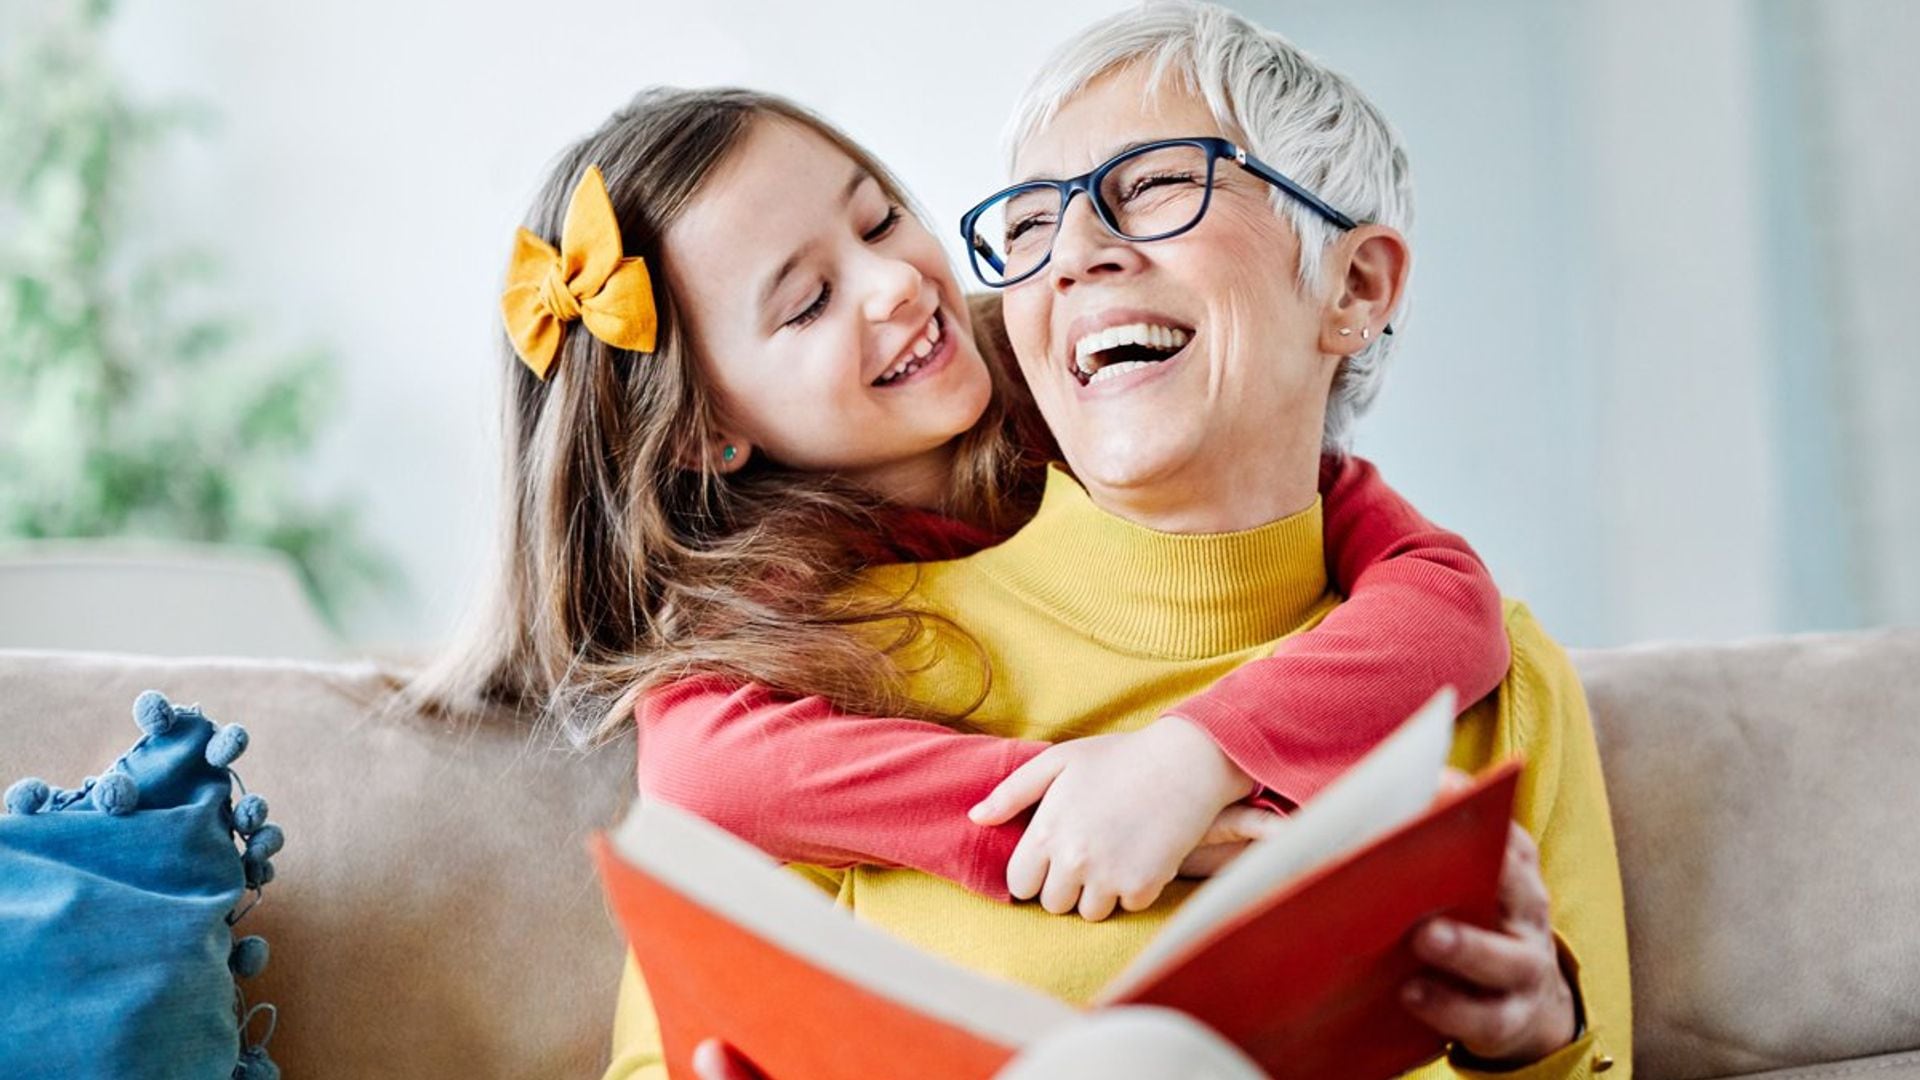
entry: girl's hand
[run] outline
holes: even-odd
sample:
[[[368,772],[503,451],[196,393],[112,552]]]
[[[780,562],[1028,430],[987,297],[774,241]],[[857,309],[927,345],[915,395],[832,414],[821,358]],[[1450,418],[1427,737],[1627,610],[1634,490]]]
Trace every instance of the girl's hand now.
[[[1500,888],[1502,916],[1498,929],[1489,930],[1444,918],[1432,918],[1412,932],[1414,954],[1434,969],[1404,987],[1405,1004],[1413,1014],[1479,1059],[1518,1066],[1539,1060],[1573,1042],[1576,1030],[1575,996],[1561,967],[1550,922],[1549,897],[1540,871],[1538,849],[1531,836],[1515,823],[1510,831]]]
[[[1201,729],[1182,718],[1168,716],[1136,732],[1083,738],[1053,746],[1011,773],[968,814],[977,825],[1004,823],[1035,802],[1040,804],[1008,864],[1009,891],[1017,900],[1038,897],[1045,910],[1060,915],[1076,910],[1090,922],[1106,918],[1117,905],[1133,912],[1150,906],[1205,836],[1222,809],[1248,795],[1254,784]]]
[[[1236,804],[1221,810],[1199,843],[1180,864],[1178,876],[1196,878],[1212,877],[1240,855],[1251,842],[1269,835],[1282,826],[1284,819],[1279,813],[1257,806]]]
[[[694,1070],[700,1080],[767,1080],[760,1072],[744,1062],[722,1040],[709,1038],[700,1043],[695,1049],[692,1060]]]

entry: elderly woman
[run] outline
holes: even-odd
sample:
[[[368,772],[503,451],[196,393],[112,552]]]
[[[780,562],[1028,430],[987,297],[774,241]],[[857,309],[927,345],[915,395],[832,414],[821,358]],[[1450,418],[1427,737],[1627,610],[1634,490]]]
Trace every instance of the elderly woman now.
[[[1409,267],[1410,182],[1396,135],[1358,90],[1278,38],[1217,7],[1171,2],[1113,18],[1071,40],[1034,82],[1014,122],[1014,184],[984,201],[964,219],[976,274],[1003,293],[1006,330],[1024,377],[1072,472],[1054,470],[1037,516],[1007,542],[961,560],[872,572],[873,583],[970,632],[981,649],[944,651],[908,677],[908,691],[935,711],[963,712],[989,687],[969,721],[991,734],[1123,731],[1320,621],[1341,601],[1327,586],[1316,479],[1322,443],[1366,406]],[[1470,771],[1519,754],[1526,760],[1502,885],[1503,920],[1491,930],[1435,918],[1413,940],[1430,973],[1406,987],[1406,1007],[1455,1045],[1417,1076],[1629,1074],[1631,1028],[1624,922],[1608,807],[1583,695],[1566,657],[1519,603],[1505,611],[1512,662],[1499,688],[1460,717],[1450,762]],[[1097,923],[1058,918],[1033,905],[987,905],[952,883],[913,870],[862,866],[813,874],[854,915],[964,964],[1083,1001],[1121,969],[1192,890],[1179,882],[1150,907]],[[630,979],[622,1000],[616,1072],[647,1059],[654,1034],[641,985]],[[701,1055],[708,1076],[748,1075],[711,1045]],[[1147,341],[1110,342],[1103,330],[1145,325]],[[1203,1038],[1175,1025],[1166,1039]],[[905,1071],[876,1061],[878,1076]]]

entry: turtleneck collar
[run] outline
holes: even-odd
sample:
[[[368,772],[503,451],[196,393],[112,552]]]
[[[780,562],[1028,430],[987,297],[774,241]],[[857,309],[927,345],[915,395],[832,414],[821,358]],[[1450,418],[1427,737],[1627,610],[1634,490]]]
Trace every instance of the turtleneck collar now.
[[[1302,626],[1326,596],[1328,587],[1322,540],[1322,508],[1318,497],[1303,511],[1247,531],[1197,535],[1161,533],[1130,522],[1098,507],[1080,484],[1057,465],[1049,469],[1042,505],[1033,519],[1009,540],[974,557],[972,562],[1077,630],[1107,645],[1133,654],[1183,660],[1215,656],[1271,642]]]

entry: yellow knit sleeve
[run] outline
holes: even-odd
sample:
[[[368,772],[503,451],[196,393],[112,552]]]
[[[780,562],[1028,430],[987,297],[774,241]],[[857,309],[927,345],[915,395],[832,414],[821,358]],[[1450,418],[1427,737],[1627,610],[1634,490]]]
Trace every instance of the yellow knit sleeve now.
[[[1563,649],[1548,637],[1524,605],[1512,604],[1507,622],[1513,659],[1501,709],[1512,750],[1526,755],[1526,765],[1516,799],[1515,818],[1536,840],[1565,968],[1583,1005],[1586,1033],[1572,1045],[1526,1068],[1496,1074],[1510,1080],[1558,1080],[1604,1074],[1605,1080],[1624,1080],[1631,1075],[1631,1011],[1624,905],[1609,805],[1587,703],[1574,669]]]

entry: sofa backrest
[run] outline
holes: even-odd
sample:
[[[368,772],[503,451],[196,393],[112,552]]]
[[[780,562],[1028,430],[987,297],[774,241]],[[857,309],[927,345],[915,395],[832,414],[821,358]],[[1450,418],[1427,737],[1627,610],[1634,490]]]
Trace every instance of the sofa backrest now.
[[[371,666],[274,664],[0,652],[0,782],[31,773],[70,787],[113,760],[138,734],[127,712],[138,691],[152,687],[250,729],[254,747],[236,767],[249,788],[265,794],[288,837],[265,901],[246,922],[272,944],[273,960],[248,995],[278,1004],[283,1013],[270,1050],[289,1076],[593,1076],[604,1065],[621,950],[584,848],[589,831],[616,821],[633,792],[633,744],[625,740],[583,757],[505,716],[450,724],[381,709],[388,674]],[[1920,678],[1920,631],[1894,631],[1707,646],[1658,646],[1575,652],[1595,715],[1625,877],[1636,1008],[1636,1073],[1645,1080],[1681,1080],[1852,1058],[1920,1046],[1920,934],[1913,930],[1920,888]]]
[[[1920,699],[1920,630],[1771,639],[1730,645],[1647,646],[1575,653],[1595,718],[1623,870],[1634,990],[1636,1075],[1653,1080],[1722,1076],[1920,1048]]]

